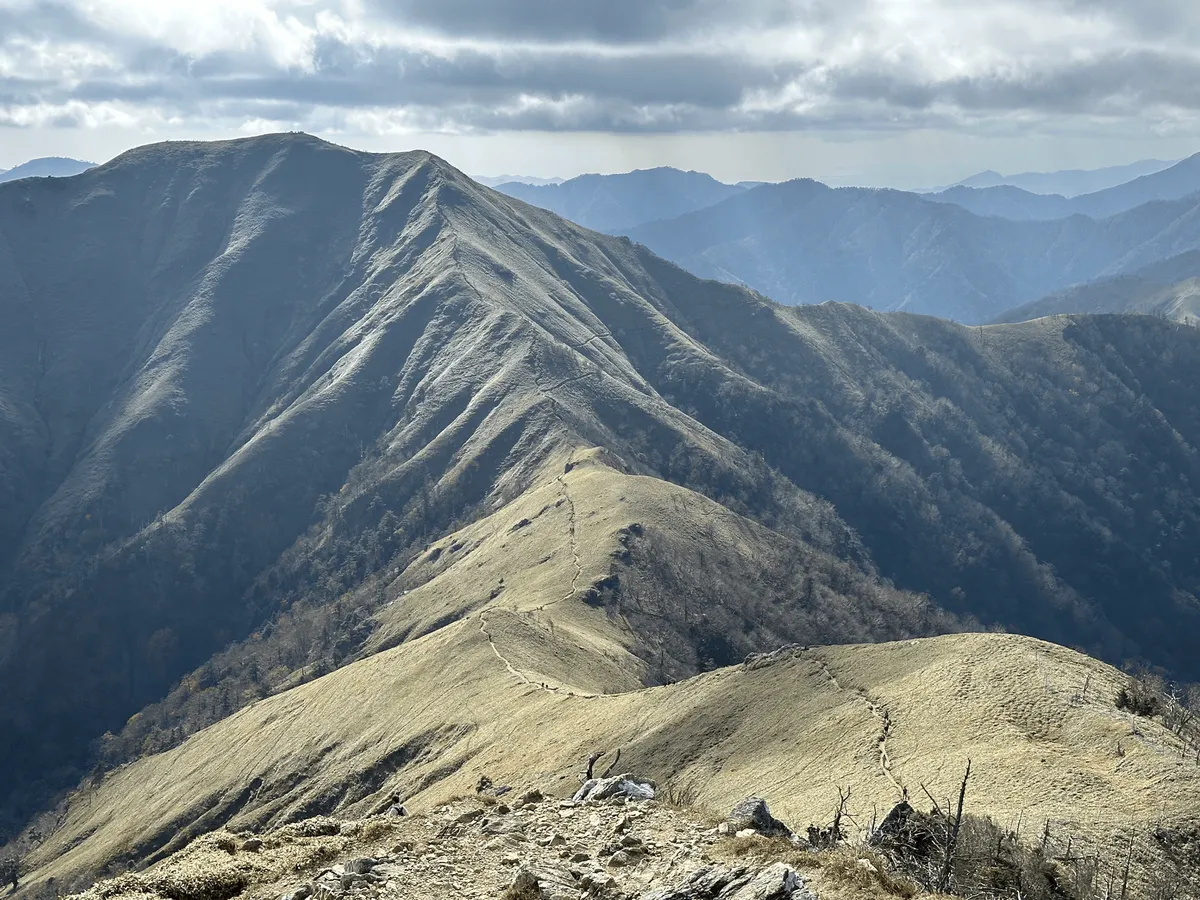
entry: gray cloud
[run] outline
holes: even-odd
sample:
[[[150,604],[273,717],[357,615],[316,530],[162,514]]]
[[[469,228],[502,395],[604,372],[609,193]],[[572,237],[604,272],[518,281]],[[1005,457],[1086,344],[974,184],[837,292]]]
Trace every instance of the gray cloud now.
[[[1053,128],[1071,116],[1192,119],[1200,110],[1200,60],[1188,39],[1200,17],[1188,0],[1005,0],[1005,5],[911,0],[605,0],[373,0],[363,8],[282,0],[244,0],[207,13],[203,3],[149,30],[139,0],[105,0],[87,5],[0,0],[0,123],[34,125],[88,120],[90,115],[294,123],[439,130],[593,130],[615,132],[972,128],[979,123],[1042,117]]]
[[[838,6],[829,0],[804,0],[800,3],[781,0],[602,0],[427,0],[374,0],[369,7],[389,20],[450,35],[542,41],[593,41],[605,43],[653,42],[727,25],[752,23],[758,26],[778,26],[797,22],[827,20]]]
[[[1106,17],[1120,24],[1130,35],[1144,38],[1161,39],[1171,38],[1177,40],[1188,35],[1195,36],[1200,29],[1200,8],[1187,0],[1059,0],[1063,9],[1079,17]]]

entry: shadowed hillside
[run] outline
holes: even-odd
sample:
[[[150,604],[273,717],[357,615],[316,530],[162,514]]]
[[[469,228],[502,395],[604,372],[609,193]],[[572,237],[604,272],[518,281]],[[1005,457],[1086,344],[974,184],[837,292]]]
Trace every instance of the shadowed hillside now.
[[[0,680],[4,809],[13,816],[96,762],[102,768],[175,746],[199,728],[347,664],[370,664],[380,651],[470,638],[520,679],[561,683],[574,693],[625,692],[689,677],[784,643],[870,642],[994,625],[1085,648],[1116,663],[1135,656],[1194,678],[1200,626],[1199,415],[1189,402],[1200,376],[1200,332],[1144,317],[1077,318],[980,329],[837,304],[788,309],[738,287],[699,280],[626,239],[602,236],[478,185],[427,153],[370,156],[294,134],[223,143],[152,145],[70,180],[13,182],[0,194],[0,391]],[[514,656],[495,637],[533,628]]]

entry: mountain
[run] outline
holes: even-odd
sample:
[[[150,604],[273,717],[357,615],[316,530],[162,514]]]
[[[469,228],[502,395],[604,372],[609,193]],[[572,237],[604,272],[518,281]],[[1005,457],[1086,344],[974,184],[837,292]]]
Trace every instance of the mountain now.
[[[506,175],[498,176],[473,176],[473,179],[479,183],[489,187],[497,187],[505,184],[516,183],[538,186],[555,185],[560,184],[565,180],[561,178],[543,178],[532,176]]]
[[[588,228],[608,233],[623,233],[644,223],[673,217],[712,205],[743,192],[745,186],[724,184],[703,173],[665,167],[614,175],[583,175],[557,185],[544,186],[509,184],[498,185],[498,190],[531,204],[549,210]]]
[[[1138,313],[1158,316],[1187,324],[1200,324],[1200,251],[1194,251],[1145,267],[1132,274],[1077,285],[1007,312],[999,318],[997,322],[1019,322],[1046,316],[1077,313]]]
[[[703,277],[743,284],[790,305],[834,300],[854,302],[881,309],[931,314],[969,323],[984,323],[1010,309],[1072,284],[1123,273],[1200,246],[1200,197],[1150,204],[1100,222],[1081,216],[1046,222],[1017,222],[975,215],[956,206],[899,191],[828,187],[808,179],[757,188],[707,209],[632,230],[630,236],[654,252]]]
[[[929,195],[930,199],[953,203],[980,215],[1022,220],[1044,220],[1062,218],[1072,215],[1084,215],[1096,219],[1111,217],[1150,202],[1185,198],[1200,193],[1200,153],[1165,169],[1104,190],[1067,199],[1063,196],[1037,194],[1007,186],[980,189],[964,186]]]
[[[0,173],[0,182],[4,182],[33,177],[66,177],[76,175],[94,167],[95,163],[66,158],[52,157],[32,160]]]
[[[120,875],[88,897],[197,898],[249,881],[248,896],[286,896],[338,859],[373,858],[390,863],[382,897],[500,897],[517,861],[544,870],[604,868],[601,847],[627,828],[649,848],[636,868],[607,867],[635,897],[688,875],[712,857],[747,863],[759,852],[781,852],[825,897],[888,898],[903,892],[835,889],[837,867],[785,843],[720,837],[710,825],[748,795],[765,797],[776,814],[802,834],[808,822],[828,826],[840,789],[852,795],[843,825],[853,845],[907,793],[917,807],[922,784],[938,797],[955,792],[969,757],[974,774],[966,798],[970,829],[986,814],[996,821],[986,858],[1002,871],[995,838],[1024,821],[1025,843],[1051,857],[1057,889],[1042,895],[1026,870],[1021,895],[1088,899],[1087,884],[1127,883],[1129,897],[1151,897],[1167,872],[1183,897],[1197,886],[1194,859],[1171,860],[1172,838],[1186,851],[1200,804],[1200,767],[1179,762],[1179,737],[1152,719],[1132,724],[1110,701],[1124,681],[1116,671],[1065,649],[1010,635],[964,635],[881,645],[789,650],[665,687],[590,696],[575,686],[583,666],[603,657],[573,650],[574,668],[552,676],[535,667],[604,619],[546,614],[491,616],[493,645],[471,618],[259,703],[165,753],[142,760],[85,786],[62,805],[60,828],[29,858],[31,891],[53,878],[62,886],[89,884],[88,873],[113,874],[134,863],[159,863],[146,873]],[[605,749],[604,767],[620,749],[619,769],[657,781],[662,804],[568,804],[588,756]],[[396,823],[369,815],[398,792],[413,815]],[[695,829],[679,840],[655,835],[651,824],[673,814]],[[563,863],[555,833],[587,851],[588,860]],[[479,788],[481,775],[510,790],[499,800]],[[256,835],[264,846],[254,853],[237,850]],[[574,635],[555,645],[550,623]],[[514,674],[504,667],[507,658],[525,660]]]
[[[1143,176],[1153,174],[1174,165],[1177,161],[1143,160],[1131,164],[1088,170],[1063,170],[1045,173],[1039,172],[1029,172],[1006,176],[992,170],[982,172],[956,183],[950,187],[984,188],[1010,186],[1032,193],[1072,197],[1107,189]]]
[[[989,753],[988,800],[997,812],[1025,805],[1078,821],[1082,795],[1128,810],[1134,783],[1160,785],[1181,754],[1156,721],[1139,744],[1109,697],[1116,671],[1024,637],[962,635],[963,630],[1006,629],[1086,650],[1113,663],[1136,657],[1182,678],[1200,678],[1194,649],[1200,637],[1200,412],[1191,401],[1200,379],[1200,332],[1150,317],[1067,317],[983,328],[837,303],[787,308],[737,286],[701,280],[629,240],[596,233],[480,185],[429,154],[361,154],[299,134],[208,144],[177,142],[141,148],[70,180],[20,180],[0,187],[0,601],[0,806],[11,834],[62,788],[83,790],[24,829],[43,875],[140,865],[237,816],[276,823],[366,803],[393,781],[412,794],[460,791],[486,773],[546,772],[588,745],[621,743],[655,772],[728,770],[713,799],[754,790],[735,757],[754,748],[803,810],[830,803],[831,777],[851,774],[878,803],[898,793],[879,762],[885,701],[921,723],[969,721],[953,739],[917,724],[901,757],[917,780],[960,767],[962,754]],[[778,646],[883,642],[896,647],[825,651],[737,691],[738,662]],[[1098,691],[1070,735],[1057,732],[1081,676]],[[1052,750],[1065,794],[1018,775]],[[1149,812],[1192,797],[1183,777],[1141,796]],[[852,749],[805,750],[820,735]]]
[[[953,204],[980,216],[991,216],[1018,221],[1031,221],[1061,219],[1078,213],[1078,203],[1063,196],[1032,193],[1013,186],[1000,186],[985,188],[975,188],[964,186],[956,186],[937,193],[925,195],[928,199]]]

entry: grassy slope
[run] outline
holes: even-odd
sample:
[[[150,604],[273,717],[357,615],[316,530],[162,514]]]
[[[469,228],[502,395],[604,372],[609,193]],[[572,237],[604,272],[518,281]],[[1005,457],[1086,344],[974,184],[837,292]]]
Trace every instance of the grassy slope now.
[[[1119,673],[1079,654],[1025,637],[982,634],[795,652],[761,668],[726,668],[669,686],[639,689],[627,623],[587,604],[571,588],[581,570],[588,576],[606,571],[624,528],[670,511],[681,530],[713,535],[719,552],[754,554],[751,524],[732,520],[711,529],[714,505],[658,481],[618,474],[590,455],[559,481],[551,475],[518,502],[440,544],[459,558],[383,614],[384,632],[436,613],[462,616],[452,624],[241,711],[172,750],[121,769],[73,796],[63,827],[35,854],[32,881],[98,871],[115,860],[139,861],[182,846],[194,833],[228,824],[261,827],[336,809],[362,815],[391,790],[400,791],[416,810],[469,790],[484,772],[500,783],[535,781],[558,793],[568,793],[585,756],[593,750],[623,748],[622,767],[695,791],[699,803],[720,810],[748,793],[761,793],[797,825],[827,820],[837,786],[852,786],[861,823],[923,784],[940,797],[951,792],[968,757],[975,761],[970,807],[1005,821],[1052,822],[1091,846],[1112,847],[1128,825],[1194,816],[1200,808],[1200,769],[1181,761],[1178,746],[1159,726],[1142,721],[1140,736],[1130,736],[1130,720],[1111,706]],[[505,590],[489,601],[495,571],[508,573]],[[566,495],[576,507],[575,542],[570,540]]]

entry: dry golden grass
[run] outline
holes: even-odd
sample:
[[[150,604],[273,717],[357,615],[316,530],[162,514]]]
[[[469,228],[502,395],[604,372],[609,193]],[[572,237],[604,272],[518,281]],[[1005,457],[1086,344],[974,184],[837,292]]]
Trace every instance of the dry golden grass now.
[[[840,897],[854,898],[860,900],[871,898],[911,898],[923,893],[918,885],[906,878],[892,873],[887,862],[875,853],[860,848],[844,847],[814,855],[819,873],[814,880],[820,895],[835,900]]]
[[[763,862],[783,862],[802,872],[819,865],[819,854],[798,848],[786,839],[761,836],[739,837],[734,836],[713,847],[713,856],[733,861],[753,860]]]
[[[955,791],[968,757],[975,762],[966,807],[1004,823],[1050,821],[1083,852],[1111,851],[1132,824],[1193,818],[1200,813],[1200,769],[1180,756],[1177,740],[1153,722],[1133,722],[1112,705],[1120,673],[1064,648],[1016,635],[972,634],[880,645],[824,648],[795,654],[761,669],[723,669],[667,687],[639,689],[644,664],[632,653],[636,640],[619,618],[582,603],[574,589],[608,573],[618,531],[632,522],[670,521],[679,539],[717,543],[721,552],[753,556],[755,527],[682,488],[615,472],[597,454],[576,454],[569,474],[560,459],[541,486],[427,552],[428,580],[385,612],[383,635],[450,616],[458,621],[245,709],[170,751],[123,768],[72,798],[64,826],[31,857],[31,883],[99,870],[112,860],[167,844],[205,812],[226,809],[229,827],[260,830],[321,811],[364,815],[392,792],[400,793],[413,813],[473,789],[483,773],[499,784],[535,784],[551,795],[569,795],[590,751],[623,747],[621,767],[660,781],[692,786],[698,807],[722,812],[750,793],[762,796],[795,828],[829,823],[840,787],[853,789],[850,811],[859,827],[883,815],[907,788],[915,803],[924,784],[939,798]],[[882,712],[887,710],[890,774],[881,765]]]

